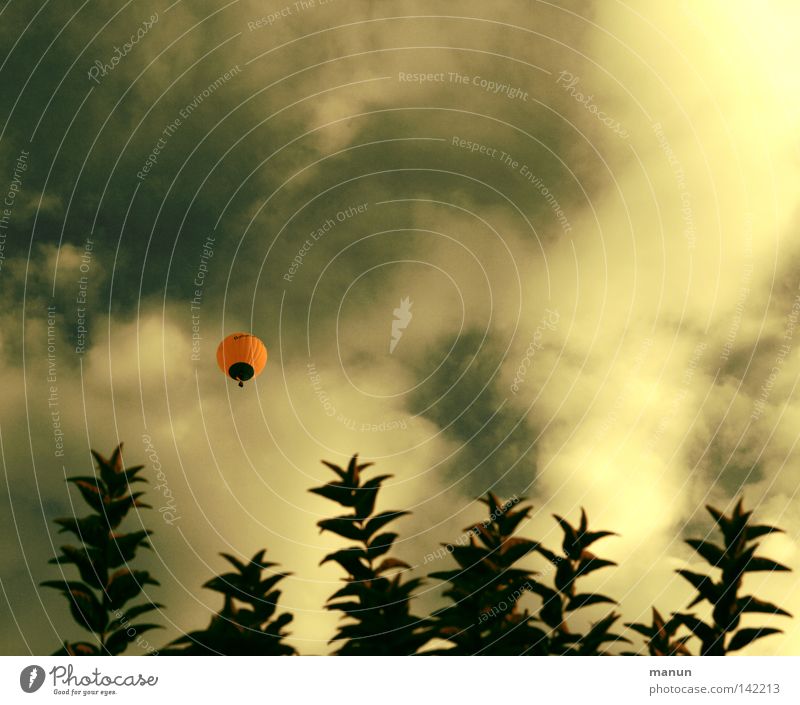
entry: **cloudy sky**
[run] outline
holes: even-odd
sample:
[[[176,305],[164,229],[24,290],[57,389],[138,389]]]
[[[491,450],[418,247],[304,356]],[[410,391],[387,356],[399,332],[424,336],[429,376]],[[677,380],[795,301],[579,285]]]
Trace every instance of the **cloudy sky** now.
[[[159,644],[205,624],[220,600],[199,585],[224,567],[219,551],[249,556],[262,547],[294,577],[285,582],[283,605],[295,613],[292,642],[302,653],[325,653],[338,617],[321,609],[341,577],[338,566],[317,564],[339,541],[314,527],[336,509],[306,491],[330,478],[320,459],[343,462],[356,451],[392,475],[381,507],[410,509],[396,552],[425,575],[424,557],[483,514],[475,499],[487,491],[528,497],[536,511],[521,533],[555,546],[560,540],[552,512],[575,518],[583,505],[595,527],[620,532],[604,549],[620,567],[593,578],[594,586],[619,598],[627,621],[684,608],[692,595],[673,570],[697,562],[681,540],[710,531],[704,503],[728,508],[741,493],[760,519],[788,530],[764,542],[765,552],[795,572],[749,578],[746,587],[800,614],[800,460],[796,446],[800,424],[800,243],[798,239],[799,10],[792,1],[481,2],[333,0],[295,3],[151,1],[100,4],[8,1],[0,9],[0,293],[0,444],[5,490],[0,495],[5,547],[0,556],[0,652],[45,653],[79,636],[59,595],[36,586],[58,572],[46,563],[58,540],[51,519],[74,511],[64,475],[87,473],[91,447],[107,453],[122,440],[127,464],[159,463],[167,480],[148,489],[153,508],[129,519],[154,529],[154,551],[142,559],[163,581],[147,594],[166,605]],[[218,372],[214,352],[222,336],[252,330],[270,348],[266,372],[243,391]],[[800,654],[800,621],[777,620],[786,633],[757,643],[749,653]],[[391,353],[393,313],[406,296],[412,302],[410,322]],[[441,603],[435,580],[422,588],[418,613]],[[163,514],[168,495],[174,498],[175,520]]]

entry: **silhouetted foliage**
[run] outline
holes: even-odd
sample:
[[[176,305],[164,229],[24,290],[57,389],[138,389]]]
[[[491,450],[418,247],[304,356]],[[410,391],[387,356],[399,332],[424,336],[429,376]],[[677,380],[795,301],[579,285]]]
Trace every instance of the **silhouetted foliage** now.
[[[235,656],[278,655],[296,655],[295,649],[282,641],[287,635],[282,629],[294,619],[291,614],[285,612],[275,617],[281,591],[273,589],[279,582],[290,574],[272,571],[277,564],[263,561],[265,550],[261,550],[245,563],[228,554],[221,554],[237,571],[219,575],[206,582],[203,587],[224,594],[224,606],[213,618],[205,630],[192,632],[172,642],[169,647],[161,652],[165,655],[230,655]]]
[[[401,573],[410,567],[404,562],[388,555],[398,534],[380,531],[395,520],[409,513],[404,511],[386,511],[375,514],[376,500],[382,484],[391,475],[380,475],[362,483],[361,473],[372,463],[359,463],[356,454],[351,459],[346,470],[334,464],[322,461],[337,474],[338,480],[310,491],[349,509],[352,513],[317,522],[319,527],[358,544],[331,553],[322,560],[321,565],[331,560],[337,563],[347,572],[346,585],[329,598],[326,609],[341,611],[348,622],[340,626],[332,642],[343,640],[337,655],[407,655],[416,653],[428,640],[423,620],[411,614],[410,601],[413,592],[423,581],[417,578],[403,582]]]
[[[534,589],[542,598],[542,605],[538,614],[540,620],[549,627],[547,653],[558,655],[600,655],[605,653],[605,644],[629,640],[610,631],[620,616],[613,612],[603,619],[593,624],[585,634],[577,633],[570,630],[567,623],[567,614],[593,605],[606,603],[617,604],[612,598],[596,593],[582,593],[577,590],[577,580],[597,570],[616,565],[611,561],[599,558],[588,550],[588,546],[605,537],[617,535],[609,531],[589,531],[586,512],[582,508],[579,526],[575,527],[558,515],[554,515],[564,534],[562,546],[563,555],[558,555],[540,545],[535,549],[550,562],[555,569],[553,589],[537,582]]]
[[[546,654],[546,634],[534,624],[534,619],[527,610],[521,610],[519,602],[526,591],[536,591],[533,572],[515,565],[539,547],[536,542],[513,536],[519,524],[530,516],[531,506],[513,509],[515,502],[502,503],[494,494],[488,493],[486,498],[481,500],[489,509],[489,518],[464,529],[469,540],[466,545],[452,546],[452,556],[459,565],[455,570],[433,572],[429,576],[449,583],[443,595],[454,602],[433,614],[432,636],[449,641],[454,646],[428,653],[455,655],[503,655]]]
[[[691,655],[686,643],[692,635],[677,637],[676,633],[682,625],[682,620],[673,615],[669,620],[665,620],[655,607],[652,607],[652,623],[648,625],[637,623],[626,623],[626,626],[645,636],[647,640],[646,644],[650,655],[657,656],[686,656]],[[628,652],[624,655],[637,655],[637,652]]]
[[[133,606],[125,606],[141,594],[145,585],[159,585],[147,571],[129,569],[129,564],[134,558],[139,547],[149,547],[149,530],[145,529],[125,534],[116,530],[132,508],[150,508],[139,500],[143,493],[130,491],[130,484],[147,481],[137,475],[145,466],[123,467],[120,443],[109,460],[92,450],[97,466],[96,475],[68,478],[78,489],[93,513],[83,518],[69,517],[54,520],[62,527],[59,533],[70,532],[82,543],[78,546],[68,545],[61,546],[61,555],[51,559],[50,563],[76,566],[81,581],[67,579],[42,582],[42,586],[58,589],[67,598],[74,621],[95,636],[96,642],[67,642],[53,655],[114,655],[122,653],[131,642],[147,631],[161,626],[156,624],[132,622],[139,616],[163,606],[149,601]]]
[[[783,631],[772,627],[739,628],[742,614],[755,613],[790,616],[788,612],[777,606],[750,595],[739,595],[745,573],[760,571],[789,571],[787,567],[770,559],[754,555],[759,546],[758,539],[771,533],[782,532],[778,527],[749,524],[752,512],[745,512],[741,498],[729,517],[713,507],[707,506],[708,511],[714,519],[723,539],[723,545],[718,545],[709,541],[691,539],[686,541],[711,567],[721,571],[720,579],[716,581],[710,576],[681,569],[676,571],[693,586],[698,594],[688,607],[707,601],[713,606],[711,623],[704,622],[692,613],[677,613],[674,618],[687,627],[701,642],[700,655],[721,655],[744,648],[758,639]]]
[[[408,511],[375,511],[379,491],[390,474],[363,480],[362,472],[373,464],[359,462],[356,454],[345,468],[323,461],[336,475],[336,480],[310,491],[343,506],[349,513],[318,522],[318,526],[356,544],[334,551],[320,562],[334,561],[346,571],[345,585],[331,596],[325,608],[342,612],[344,621],[331,642],[341,642],[337,655],[481,654],[488,655],[603,655],[612,644],[630,641],[612,631],[620,616],[613,611],[581,633],[569,629],[568,618],[582,608],[616,602],[606,595],[578,590],[578,581],[598,570],[617,565],[588,551],[596,541],[616,534],[609,531],[590,531],[584,509],[577,526],[554,514],[564,535],[561,555],[517,534],[531,514],[531,505],[516,506],[521,500],[502,502],[491,492],[481,501],[490,510],[488,519],[466,528],[463,540],[447,547],[458,567],[429,574],[447,584],[443,593],[450,603],[423,619],[412,614],[410,604],[422,578],[403,579],[410,565],[389,555],[398,534],[383,529]],[[81,545],[64,545],[50,563],[75,566],[81,580],[64,579],[41,582],[66,596],[74,622],[94,635],[94,641],[65,642],[54,655],[119,655],[145,632],[161,626],[134,620],[163,606],[148,600],[131,605],[147,584],[159,585],[147,571],[130,569],[139,547],[150,548],[148,529],[122,533],[117,530],[132,508],[149,508],[130,485],[147,481],[139,475],[145,466],[123,467],[121,443],[108,460],[92,450],[98,468],[93,476],[69,477],[93,512],[87,516],[55,519],[62,531],[75,535]],[[653,607],[651,624],[627,623],[627,627],[645,637],[646,652],[658,656],[692,655],[689,647],[695,637],[700,641],[699,655],[723,655],[743,649],[759,639],[782,631],[772,627],[740,627],[743,614],[791,615],[781,607],[741,593],[745,574],[758,571],[789,571],[786,566],[756,554],[761,538],[782,529],[752,523],[740,500],[729,516],[708,505],[723,543],[692,539],[685,542],[719,574],[719,578],[682,569],[676,571],[698,591],[688,609],[706,601],[712,606],[710,620],[705,621],[692,612],[676,612],[666,619]],[[185,634],[160,652],[166,655],[295,655],[284,629],[293,619],[290,613],[275,614],[281,593],[275,586],[290,574],[277,572],[261,550],[246,563],[231,555],[221,554],[236,570],[213,577],[203,587],[223,594],[224,604],[205,629]],[[536,551],[553,567],[541,576],[519,564]],[[540,597],[537,613],[521,606],[526,592]],[[446,644],[434,650],[419,652],[432,639]],[[552,587],[542,580],[552,574]]]

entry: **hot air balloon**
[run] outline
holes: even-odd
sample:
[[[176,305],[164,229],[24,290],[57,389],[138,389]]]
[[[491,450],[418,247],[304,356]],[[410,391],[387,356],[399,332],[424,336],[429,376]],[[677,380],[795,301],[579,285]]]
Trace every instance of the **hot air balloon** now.
[[[240,387],[243,387],[245,382],[259,375],[265,367],[268,356],[267,349],[262,341],[249,333],[235,333],[225,338],[220,344],[217,350],[217,361],[220,368],[227,376],[238,382]]]

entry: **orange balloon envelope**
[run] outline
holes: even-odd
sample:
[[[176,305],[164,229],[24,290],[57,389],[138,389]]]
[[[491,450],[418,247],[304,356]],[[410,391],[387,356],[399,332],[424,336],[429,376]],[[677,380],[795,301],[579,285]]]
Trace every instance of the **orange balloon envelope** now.
[[[240,387],[243,387],[245,382],[259,375],[266,365],[268,354],[267,349],[261,340],[249,333],[235,333],[225,338],[220,344],[217,350],[217,361],[221,370],[232,379],[238,382]]]

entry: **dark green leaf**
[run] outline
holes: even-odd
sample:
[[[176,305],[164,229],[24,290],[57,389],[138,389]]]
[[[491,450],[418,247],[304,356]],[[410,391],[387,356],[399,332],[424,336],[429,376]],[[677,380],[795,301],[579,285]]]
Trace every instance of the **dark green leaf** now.
[[[41,583],[42,586],[56,589],[66,596],[69,602],[72,616],[79,625],[95,633],[102,633],[107,623],[107,615],[101,604],[88,586],[81,582],[67,581],[47,581]]]
[[[528,517],[532,508],[528,506],[515,511],[510,509],[506,511],[503,515],[496,520],[503,536],[510,536],[515,532],[520,523]]]
[[[502,544],[500,554],[503,558],[503,562],[507,565],[511,565],[525,556],[538,549],[539,543],[521,538],[509,538]]]
[[[79,490],[83,498],[92,509],[99,514],[103,514],[103,493],[98,481],[90,481],[79,478],[69,478],[67,482],[72,482]]]
[[[410,565],[403,561],[395,558],[385,558],[375,570],[375,574],[378,575],[386,571],[397,568],[406,569],[410,569]]]
[[[381,475],[365,483],[362,487],[355,491],[356,502],[355,507],[357,516],[364,520],[371,516],[374,509],[378,491],[380,490],[382,482],[392,476],[389,475]]]
[[[759,538],[762,536],[773,533],[785,533],[782,529],[776,527],[765,525],[759,525],[755,526],[748,526],[746,529],[746,539],[749,541]]]
[[[348,574],[357,580],[365,580],[370,578],[371,574],[368,568],[362,561],[363,551],[354,551],[347,549],[343,549],[330,554],[323,559],[321,564],[331,561],[338,563]]]
[[[596,570],[617,565],[615,562],[603,559],[596,558],[590,554],[587,557],[587,552],[584,552],[576,570],[576,577],[584,576]]]
[[[580,554],[580,548],[577,543],[577,536],[572,526],[564,519],[557,515],[553,515],[554,517],[561,527],[564,534],[564,538],[562,548],[565,554],[571,558],[578,559]]]
[[[558,556],[553,552],[539,545],[535,550],[548,560],[552,564],[557,564],[563,560],[560,556]]]
[[[144,503],[138,500],[144,493],[138,492],[120,497],[108,503],[105,508],[105,512],[109,522],[112,527],[116,527],[133,507],[142,508],[151,508],[150,505]]]
[[[243,572],[248,578],[250,580],[258,580],[262,570],[270,568],[277,564],[264,561],[264,556],[266,552],[266,549],[261,549],[252,557]]]
[[[371,466],[373,463],[358,464],[358,455],[356,454],[352,456],[349,462],[347,472],[347,478],[351,485],[356,486],[360,485],[360,472],[364,469]]]
[[[203,584],[203,588],[218,592],[233,598],[240,598],[247,590],[247,586],[245,578],[240,573],[226,573],[214,577]]]
[[[601,603],[606,603],[617,604],[614,600],[606,596],[598,594],[578,594],[570,599],[565,610],[569,611]]]
[[[563,560],[558,565],[554,582],[557,589],[562,592],[567,593],[574,592],[570,588],[574,582],[577,576],[573,570],[571,561],[567,560]]]
[[[626,623],[625,626],[641,634],[649,639],[654,637],[656,633],[656,629],[652,626],[646,625],[639,623]]]
[[[710,515],[713,517],[719,528],[727,539],[731,531],[731,523],[727,517],[722,512],[710,505],[706,505],[706,508]]]
[[[285,578],[289,577],[290,573],[276,573],[262,580],[258,584],[258,590],[262,595],[268,592],[276,585]]]
[[[361,596],[370,588],[364,582],[356,581],[348,581],[346,585],[332,595],[328,600],[331,601],[342,597],[353,596]]]
[[[100,516],[94,514],[80,519],[72,517],[55,519],[54,521],[62,527],[59,533],[70,532],[87,545],[94,547],[100,547],[105,545],[107,537],[109,533],[109,528]]]
[[[344,483],[348,481],[347,474],[341,467],[335,464],[323,460],[321,462],[336,473]],[[348,483],[348,484],[352,485],[352,483]]]
[[[342,506],[350,508],[354,507],[356,502],[356,498],[354,490],[351,486],[343,483],[330,483],[322,487],[310,489],[310,492],[321,496],[332,501],[336,502]]]
[[[78,569],[81,579],[91,587],[102,589],[107,579],[107,571],[100,557],[100,552],[95,549],[79,548],[67,545],[61,547],[62,555],[52,559],[48,562],[55,564],[74,564]]]
[[[790,613],[771,603],[762,601],[752,596],[745,596],[738,599],[737,605],[739,612],[763,613],[781,615],[791,617]]]
[[[365,537],[368,540],[380,529],[392,521],[410,513],[406,511],[389,511],[377,515],[368,521],[365,527]]]
[[[728,651],[735,651],[744,648],[756,640],[774,634],[782,633],[782,630],[773,628],[749,628],[741,629],[735,633],[730,643],[727,647]]]
[[[693,585],[700,595],[702,599],[707,599],[710,603],[715,604],[719,598],[720,592],[719,588],[709,576],[695,573],[682,569],[675,571]]]
[[[142,482],[147,483],[148,481],[143,478],[137,477],[138,472],[140,472],[145,467],[140,465],[127,469],[120,475],[124,478],[126,485],[129,485],[136,482]]]
[[[375,536],[369,544],[366,551],[368,558],[372,560],[388,552],[391,548],[398,534],[389,532]]]
[[[713,543],[700,540],[690,539],[685,542],[691,547],[711,565],[715,567],[721,566],[725,558],[725,551]]]
[[[244,573],[247,569],[247,565],[233,555],[225,553],[219,554],[224,558],[236,568],[240,573]]]
[[[276,618],[270,625],[267,633],[278,635],[282,635],[281,630],[293,620],[293,615],[289,613],[283,613]]]
[[[150,547],[147,537],[153,533],[148,530],[141,530],[127,534],[123,534],[115,533],[111,535],[111,543],[109,547],[108,566],[114,568],[125,564],[134,559],[136,552],[139,547]]]
[[[715,636],[713,629],[693,615],[689,614],[675,614],[674,619],[685,626],[705,644],[714,640]]]
[[[102,479],[107,485],[114,482],[116,478],[116,473],[121,470],[121,453],[122,443],[114,450],[110,459],[107,459],[95,450],[90,450],[95,459]]]
[[[579,543],[582,548],[586,548],[595,542],[603,538],[613,536],[618,536],[617,532],[605,531],[599,531],[595,532],[587,532],[579,537]]]
[[[598,653],[598,649],[603,643],[610,642],[622,642],[631,643],[628,639],[619,635],[612,634],[608,631],[619,618],[619,614],[611,613],[606,617],[593,625],[582,641],[580,648],[580,653],[586,655]]]
[[[132,571],[126,568],[117,571],[110,577],[106,589],[106,593],[112,608],[119,608],[126,602],[139,594],[146,584],[156,585],[160,584],[146,571]]]
[[[791,570],[787,567],[770,559],[761,557],[752,557],[748,562],[743,570],[746,572],[764,571],[773,572],[784,572]]]
[[[322,531],[329,531],[345,538],[358,541],[362,541],[368,538],[368,534],[355,523],[354,517],[338,517],[319,521],[318,525]]]
[[[330,610],[336,610],[341,611],[348,615],[352,615],[355,613],[364,612],[366,608],[358,602],[339,602],[337,603],[329,603],[325,605],[325,609]]]
[[[499,537],[499,533],[493,525],[486,522],[482,522],[473,526],[468,530],[471,535],[477,535],[486,547],[493,551],[498,548],[500,544]]]

